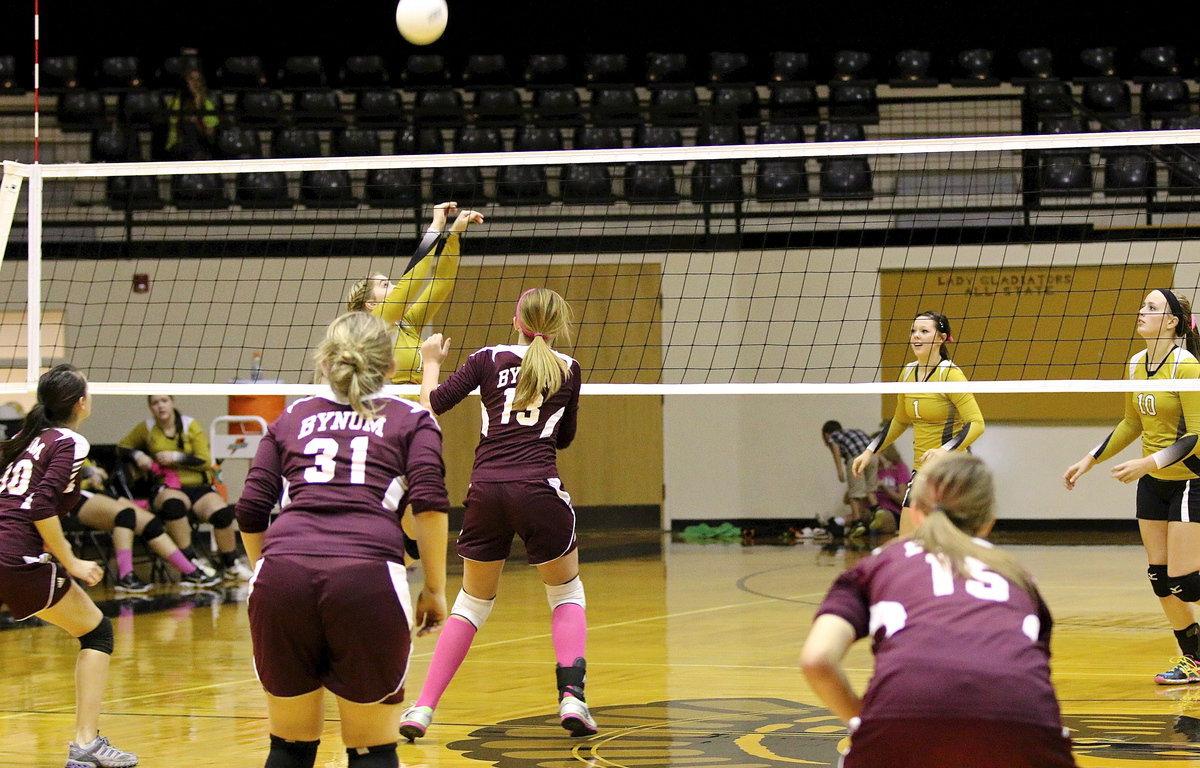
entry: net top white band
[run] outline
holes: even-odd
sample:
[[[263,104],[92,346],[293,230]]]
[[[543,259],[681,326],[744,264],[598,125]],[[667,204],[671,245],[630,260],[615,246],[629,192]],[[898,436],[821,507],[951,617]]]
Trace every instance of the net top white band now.
[[[129,176],[300,171],[311,170],[367,170],[391,168],[424,168],[655,162],[683,162],[699,160],[748,160],[761,158],[814,157],[986,152],[1183,144],[1200,144],[1200,130],[1163,130],[1097,133],[830,142],[783,144],[734,145],[525,152],[469,153],[285,159],[223,160],[178,162],[70,163],[37,166],[4,160],[5,172],[28,177],[36,170],[44,178],[94,178]]]

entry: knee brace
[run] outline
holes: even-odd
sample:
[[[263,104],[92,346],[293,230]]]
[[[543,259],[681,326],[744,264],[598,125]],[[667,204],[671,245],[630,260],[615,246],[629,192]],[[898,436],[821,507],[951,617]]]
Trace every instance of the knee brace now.
[[[173,498],[164,501],[158,511],[158,515],[165,521],[172,521],[185,518],[188,512],[187,505],[181,499]]]
[[[109,655],[113,654],[114,644],[112,624],[108,617],[103,617],[98,625],[92,630],[78,638],[81,650],[88,649],[99,651]]]
[[[1168,577],[1167,581],[1170,593],[1182,601],[1190,603],[1200,601],[1200,572],[1194,572],[1180,576]]]
[[[211,515],[209,519],[210,524],[216,529],[224,529],[229,527],[234,522],[235,516],[235,507],[231,505],[218,510]]]
[[[319,740],[313,741],[288,741],[271,733],[270,738],[270,751],[264,768],[313,768],[315,761]]]
[[[474,626],[476,630],[481,629],[490,614],[494,604],[494,598],[490,600],[483,600],[472,596],[460,589],[450,613],[466,620]]]
[[[577,575],[574,579],[564,584],[558,585],[545,585],[548,601],[552,612],[561,605],[571,603],[578,604],[581,608],[586,609],[586,599],[581,577]]]
[[[397,768],[399,764],[396,749],[396,742],[369,747],[351,748],[346,749],[348,757],[348,767],[353,768]]]
[[[162,523],[157,517],[153,517],[143,528],[141,536],[145,542],[149,542],[157,538],[165,533],[165,529]]]
[[[1170,586],[1168,579],[1168,570],[1166,565],[1150,564],[1147,569],[1147,576],[1151,584],[1152,589],[1157,597],[1162,598],[1171,596]]]
[[[125,508],[116,514],[114,521],[114,527],[125,528],[135,532],[137,519],[136,512],[133,508]]]

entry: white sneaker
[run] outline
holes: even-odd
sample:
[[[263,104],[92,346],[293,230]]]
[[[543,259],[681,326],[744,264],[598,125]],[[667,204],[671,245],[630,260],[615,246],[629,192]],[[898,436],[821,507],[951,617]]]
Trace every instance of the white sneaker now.
[[[412,706],[403,713],[399,728],[400,734],[404,736],[411,744],[416,738],[423,737],[431,723],[434,709],[424,706]]]
[[[574,737],[590,736],[598,733],[598,727],[593,719],[585,702],[572,696],[564,696],[559,703],[559,713],[561,725]]]
[[[197,556],[198,557],[190,558],[190,562],[207,577],[212,578],[217,576],[217,571],[209,561],[205,558]]]
[[[97,736],[90,744],[80,746],[74,742],[69,742],[69,752],[65,768],[130,768],[138,764],[138,758],[135,754],[121,750],[111,745],[106,737]]]
[[[224,576],[225,580],[230,580],[249,581],[253,576],[253,572],[245,562],[238,558],[233,565],[229,566],[224,569]]]

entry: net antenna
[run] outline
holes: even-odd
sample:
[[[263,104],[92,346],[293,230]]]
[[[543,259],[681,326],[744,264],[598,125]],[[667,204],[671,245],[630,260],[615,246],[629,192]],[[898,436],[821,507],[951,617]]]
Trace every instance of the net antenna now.
[[[582,361],[588,394],[887,393],[922,391],[923,385],[895,383],[908,357],[908,326],[919,311],[939,308],[955,323],[951,354],[972,381],[938,386],[942,391],[1013,392],[1130,391],[1124,368],[1135,344],[1131,318],[1146,291],[1169,284],[1193,299],[1200,284],[1200,259],[1187,235],[1194,190],[1154,214],[1163,222],[1147,232],[1147,195],[1114,199],[1090,189],[1074,197],[1026,186],[1058,156],[1097,166],[1112,153],[1142,153],[1167,165],[1166,146],[1195,158],[1200,130],[507,152],[503,151],[180,162],[5,164],[3,212],[11,211],[22,178],[29,177],[27,295],[6,297],[9,311],[28,306],[29,361],[24,379],[0,386],[5,391],[31,392],[43,364],[66,358],[88,371],[95,392],[117,394],[313,393],[310,351],[357,281],[380,274],[407,288],[417,334],[438,330],[454,339],[459,356],[484,345],[511,342],[512,303],[523,289],[540,284],[559,290],[575,308],[579,327],[568,353]],[[445,199],[485,209],[489,221],[463,235],[461,258],[410,262],[434,204]],[[772,198],[765,190],[763,166],[783,161],[799,169],[802,184],[792,195]],[[864,195],[831,188],[831,166],[848,159],[872,176]],[[737,199],[701,199],[718,163],[730,173]],[[267,385],[235,383],[259,357]],[[573,200],[579,178],[600,180],[597,197]],[[400,136],[379,151],[403,149]],[[42,325],[57,329],[43,342]]]

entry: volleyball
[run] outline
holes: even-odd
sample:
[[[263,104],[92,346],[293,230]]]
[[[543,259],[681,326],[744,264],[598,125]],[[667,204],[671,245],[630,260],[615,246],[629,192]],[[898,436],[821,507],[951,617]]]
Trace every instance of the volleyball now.
[[[445,0],[400,0],[396,8],[396,24],[400,33],[407,41],[416,45],[427,45],[439,39],[446,27],[448,19],[448,8]]]

